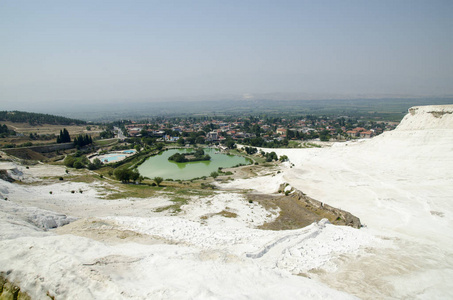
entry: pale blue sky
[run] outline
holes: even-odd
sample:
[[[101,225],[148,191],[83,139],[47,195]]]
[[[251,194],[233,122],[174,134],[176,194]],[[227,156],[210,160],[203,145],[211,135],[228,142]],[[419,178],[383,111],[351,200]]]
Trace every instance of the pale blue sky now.
[[[183,99],[221,95],[234,95],[276,93],[351,95],[361,94],[370,95],[392,94],[427,95],[453,94],[453,1],[218,1],[36,1],[0,0],[0,104],[64,101],[97,101]]]

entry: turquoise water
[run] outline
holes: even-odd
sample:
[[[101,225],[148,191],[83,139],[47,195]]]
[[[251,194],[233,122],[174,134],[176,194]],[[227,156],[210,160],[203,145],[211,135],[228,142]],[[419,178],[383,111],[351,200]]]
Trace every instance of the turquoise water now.
[[[136,150],[132,149],[128,150],[120,151],[125,154],[117,153],[110,153],[102,155],[101,154],[98,158],[104,163],[109,163],[113,161],[118,161],[123,159],[129,155],[127,154],[132,154],[136,153]]]
[[[109,154],[104,156],[103,155],[102,161],[108,160],[106,161],[108,162],[114,161],[116,160],[120,160],[127,156],[126,154]]]
[[[144,176],[151,178],[158,176],[166,179],[183,180],[187,180],[198,177],[209,176],[211,172],[218,171],[219,167],[225,168],[232,167],[239,164],[248,164],[251,162],[243,157],[216,153],[217,149],[211,149],[207,148],[203,150],[212,157],[210,161],[204,161],[179,163],[168,161],[168,158],[175,153],[192,152],[194,149],[173,149],[165,151],[158,155],[149,158],[142,164],[138,168],[139,173]]]

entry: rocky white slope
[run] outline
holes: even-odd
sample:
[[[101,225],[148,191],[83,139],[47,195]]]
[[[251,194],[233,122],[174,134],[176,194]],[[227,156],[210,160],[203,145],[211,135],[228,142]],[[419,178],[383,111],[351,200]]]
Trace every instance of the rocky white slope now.
[[[251,204],[235,193],[220,192],[208,198],[194,197],[178,217],[155,212],[156,207],[168,205],[168,200],[163,197],[152,199],[127,199],[108,201],[98,199],[97,186],[80,183],[26,186],[0,181],[0,194],[9,200],[0,202],[0,272],[9,280],[18,283],[25,292],[38,299],[46,298],[46,293],[59,299],[346,299],[357,297],[368,299],[383,298],[418,298],[431,299],[452,298],[453,258],[452,220],[453,216],[453,106],[414,107],[396,130],[366,141],[343,144],[324,149],[278,150],[279,154],[287,154],[295,167],[286,167],[281,174],[233,182],[236,187],[245,187],[267,192],[274,191],[283,180],[316,199],[349,211],[358,216],[367,227],[359,230],[347,227],[337,227],[322,221],[302,229],[289,231],[262,231],[253,227],[276,217],[276,211],[268,212],[255,203]],[[64,174],[64,169],[47,170],[9,166],[9,170],[24,181],[39,177],[44,171]],[[238,218],[225,218],[217,213],[225,210],[234,212]],[[81,218],[68,225],[54,229],[50,228],[72,221],[71,217]],[[71,189],[84,192],[72,194]]]
[[[312,197],[348,211],[359,217],[372,233],[395,240],[396,250],[378,251],[373,259],[345,262],[338,273],[324,276],[324,281],[332,285],[363,296],[374,289],[387,297],[436,299],[453,298],[453,105],[416,107],[411,108],[398,127],[393,131],[385,133],[373,139],[334,145],[334,148],[298,150],[279,150],[278,155],[287,154],[295,167],[286,171],[282,179],[303,191]],[[339,280],[343,276],[350,277],[351,272],[355,274],[350,278]]]

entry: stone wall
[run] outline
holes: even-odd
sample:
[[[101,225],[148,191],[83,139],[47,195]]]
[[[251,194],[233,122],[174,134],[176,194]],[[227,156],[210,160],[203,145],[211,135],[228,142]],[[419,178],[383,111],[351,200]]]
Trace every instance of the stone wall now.
[[[74,148],[74,144],[72,142],[70,143],[53,144],[49,145],[35,146],[29,147],[30,150],[41,153],[46,153],[55,151],[59,150],[63,150],[70,149]]]

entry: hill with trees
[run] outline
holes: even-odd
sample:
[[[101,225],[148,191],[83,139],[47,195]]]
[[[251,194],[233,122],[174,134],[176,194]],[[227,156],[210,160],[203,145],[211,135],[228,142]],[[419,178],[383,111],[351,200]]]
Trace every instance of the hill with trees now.
[[[70,124],[78,125],[82,125],[86,124],[86,121],[59,116],[47,114],[37,113],[24,112],[20,111],[0,111],[0,121],[8,121],[16,123],[28,123],[32,125],[48,124],[57,125],[72,125]]]

